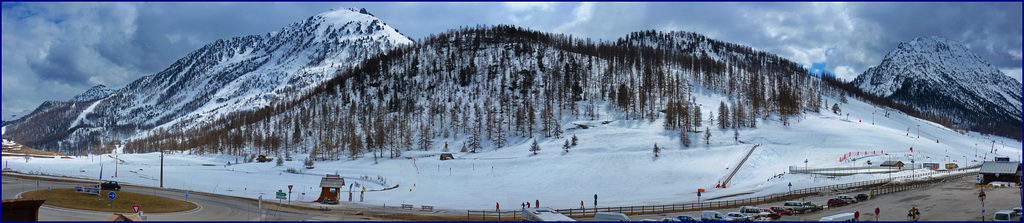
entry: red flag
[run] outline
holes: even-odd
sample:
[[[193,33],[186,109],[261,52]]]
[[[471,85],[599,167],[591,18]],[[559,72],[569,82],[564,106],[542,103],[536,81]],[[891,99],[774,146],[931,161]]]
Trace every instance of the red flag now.
[[[911,147],[910,146],[910,151],[913,152],[913,148]]]

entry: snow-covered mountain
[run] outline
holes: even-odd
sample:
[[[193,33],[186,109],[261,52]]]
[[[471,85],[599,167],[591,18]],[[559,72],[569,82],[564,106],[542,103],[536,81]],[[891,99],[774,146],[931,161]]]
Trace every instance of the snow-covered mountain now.
[[[100,84],[93,87],[89,89],[81,94],[75,96],[69,101],[78,101],[82,102],[95,100],[106,97],[113,93],[117,91],[117,89],[111,89],[104,85]]]
[[[364,59],[413,42],[364,9],[336,9],[319,14],[271,33],[218,40],[190,53],[159,73],[142,77],[106,97],[84,105],[79,102],[102,98],[89,92],[73,99],[72,103],[45,103],[40,107],[59,105],[60,115],[34,118],[30,116],[10,124],[11,137],[32,147],[70,149],[82,147],[103,138],[126,138],[160,127],[189,128],[210,120],[237,112],[256,109],[286,97],[298,97],[310,88],[348,69]],[[49,126],[49,132],[33,129],[40,126]]]
[[[27,115],[33,111],[31,110],[27,109],[15,114],[8,117],[4,117],[3,120],[5,122],[15,120],[24,116]]]
[[[959,43],[939,37],[918,37],[912,41],[901,43],[898,47],[887,54],[880,64],[867,70],[851,82],[866,92],[885,97],[895,102],[907,105],[923,112],[947,116],[956,124],[969,126],[999,123],[1020,126],[1022,106],[1022,85]]]

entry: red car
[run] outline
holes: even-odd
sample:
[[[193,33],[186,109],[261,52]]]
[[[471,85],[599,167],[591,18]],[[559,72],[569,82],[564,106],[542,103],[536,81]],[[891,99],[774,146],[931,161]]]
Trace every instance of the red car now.
[[[769,208],[773,213],[776,213],[782,215],[793,215],[793,211],[779,206],[774,206]]]
[[[835,207],[842,206],[848,204],[848,202],[840,198],[833,198],[829,200],[828,201],[827,203],[829,207]]]
[[[781,213],[776,212],[771,210],[772,209],[766,208],[762,208],[760,209],[763,213],[764,212],[770,213],[769,217],[773,219],[780,219],[781,217]]]

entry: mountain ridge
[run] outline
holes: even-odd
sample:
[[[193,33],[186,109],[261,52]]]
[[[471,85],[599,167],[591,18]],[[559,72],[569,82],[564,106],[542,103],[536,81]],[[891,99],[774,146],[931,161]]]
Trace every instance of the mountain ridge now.
[[[919,111],[949,117],[953,123],[963,126],[979,126],[996,124],[1008,124],[1020,127],[1021,117],[1021,83],[1004,74],[994,66],[961,44],[938,36],[928,36],[901,43],[894,49],[888,53],[879,65],[870,68],[850,82],[864,91],[913,107]]]
[[[10,135],[23,143],[39,148],[55,148],[68,149],[96,144],[103,138],[126,138],[158,128],[181,127],[185,128],[238,111],[257,109],[294,92],[305,91],[347,69],[354,63],[372,55],[386,53],[389,49],[414,42],[363,9],[343,9],[339,8],[315,15],[266,34],[219,39],[188,54],[158,73],[144,76],[128,84],[123,88],[81,109],[79,103],[52,102],[39,106],[68,111],[36,117],[31,114],[19,120],[9,123]],[[43,131],[30,128],[42,125],[55,126],[50,130]],[[77,99],[100,99],[94,95]]]

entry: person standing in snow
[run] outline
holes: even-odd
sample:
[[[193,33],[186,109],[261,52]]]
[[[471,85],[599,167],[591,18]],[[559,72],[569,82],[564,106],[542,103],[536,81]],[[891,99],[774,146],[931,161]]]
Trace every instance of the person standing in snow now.
[[[536,207],[540,208],[538,207],[540,207],[539,203],[539,199],[534,201],[536,202],[535,203]]]
[[[584,209],[584,201],[581,200],[581,209]]]
[[[527,208],[530,208],[531,206],[532,205],[528,202],[525,204],[527,204]]]
[[[500,211],[500,206],[496,201],[496,211]]]
[[[521,205],[522,209],[525,209],[525,202],[521,202]]]

